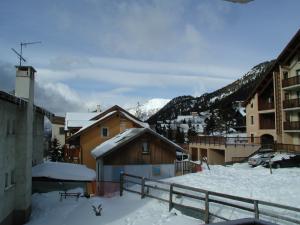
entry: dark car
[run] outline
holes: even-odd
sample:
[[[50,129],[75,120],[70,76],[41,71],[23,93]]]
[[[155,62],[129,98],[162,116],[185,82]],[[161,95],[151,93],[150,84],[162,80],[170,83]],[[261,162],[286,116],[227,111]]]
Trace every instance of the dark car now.
[[[271,160],[271,164],[272,168],[279,168],[296,167],[300,167],[300,154],[282,153],[276,153],[274,157]],[[264,166],[267,167],[269,167],[269,162],[266,162]]]

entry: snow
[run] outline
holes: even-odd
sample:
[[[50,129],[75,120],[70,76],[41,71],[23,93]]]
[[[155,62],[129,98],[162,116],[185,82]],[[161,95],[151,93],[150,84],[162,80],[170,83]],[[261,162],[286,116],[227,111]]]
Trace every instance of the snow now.
[[[88,168],[84,165],[68,163],[58,162],[51,162],[47,161],[47,162],[42,163],[32,167],[32,177],[44,177],[48,178],[64,180],[83,181],[91,181],[95,180],[96,176],[96,174],[94,170]]]
[[[140,111],[141,116],[144,121],[153,115],[166,105],[170,100],[171,99],[155,98],[154,98],[147,101],[139,106],[133,107],[127,110],[130,112],[130,113],[136,116],[138,116],[136,111]]]
[[[124,112],[121,112],[125,117],[134,122],[137,124],[138,124],[142,127],[147,128],[149,128],[149,124],[144,122],[139,121],[135,119],[128,114]]]
[[[79,130],[75,133],[72,135],[74,136],[86,129],[94,124],[95,124],[101,121],[115,113],[117,112],[115,111],[111,111],[113,112],[110,112],[105,115],[97,120],[87,121],[86,122],[84,126]]]
[[[94,158],[98,158],[100,157],[109,151],[113,148],[114,148],[135,136],[144,131],[145,128],[130,128],[132,129],[128,129],[112,138],[106,141],[99,145],[94,149],[93,149],[91,153]]]
[[[135,225],[139,224],[148,225],[199,225],[202,221],[189,217],[183,215],[176,210],[168,211],[168,204],[149,198],[141,199],[139,195],[124,192],[122,197],[117,196],[110,198],[93,197],[89,199],[82,197],[77,201],[73,198],[69,198],[59,201],[59,192],[48,192],[50,193],[36,194],[32,195],[32,214],[30,220],[26,225],[81,225],[85,224],[92,225],[97,225],[101,224],[110,225]],[[102,216],[95,216],[91,205],[98,206],[100,203],[102,206]],[[72,192],[77,192],[81,190],[72,190]]]
[[[284,160],[282,159],[290,159],[290,158],[295,156],[295,154],[285,153],[275,153],[273,158],[271,160],[272,162]]]
[[[299,207],[300,197],[300,168],[285,168],[273,170],[273,174],[270,174],[269,169],[260,166],[253,168],[246,163],[236,164],[226,167],[218,165],[210,165],[211,170],[205,169],[202,172],[189,174],[172,178],[166,179],[167,181],[186,185],[198,188],[206,189],[212,191],[249,198],[263,200],[290,206]]]
[[[182,151],[183,150],[180,146],[161,135],[157,133],[149,128],[129,128],[131,129],[127,129],[121,133],[99,145],[91,151],[92,156],[97,159],[98,158],[102,156],[114,148],[115,148],[127,141],[133,138],[146,131],[155,135],[166,142],[167,142]]]
[[[95,113],[81,113],[67,112],[65,118],[65,130],[68,130],[69,127],[81,127],[86,126],[88,121],[94,117],[100,114],[99,112]]]
[[[166,105],[170,100],[171,99],[156,98],[152,98],[154,99],[151,99],[145,103],[141,106],[141,110],[144,111],[148,112],[150,111],[157,110],[157,111]]]

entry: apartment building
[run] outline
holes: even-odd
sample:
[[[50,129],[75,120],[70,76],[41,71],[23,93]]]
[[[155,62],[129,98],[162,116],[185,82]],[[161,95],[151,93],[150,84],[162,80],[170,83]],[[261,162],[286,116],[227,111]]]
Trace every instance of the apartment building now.
[[[275,142],[276,143],[287,150],[300,150],[300,29],[298,31],[266,72],[245,103],[246,109],[246,115],[247,135],[251,138],[251,142],[259,142],[263,145]],[[255,139],[254,137],[259,137],[259,139]]]

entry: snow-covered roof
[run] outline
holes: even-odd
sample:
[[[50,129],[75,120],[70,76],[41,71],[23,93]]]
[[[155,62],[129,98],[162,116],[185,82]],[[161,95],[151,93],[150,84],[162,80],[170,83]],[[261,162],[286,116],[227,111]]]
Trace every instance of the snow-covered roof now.
[[[32,167],[32,177],[36,177],[35,178],[39,177],[55,179],[61,180],[84,181],[91,181],[95,180],[96,176],[96,172],[93,170],[88,168],[84,165],[68,163],[58,162],[45,162]]]
[[[183,149],[178,145],[159,134],[149,128],[130,128],[110,139],[97,146],[97,147],[92,150],[91,154],[94,158],[98,158],[103,156],[109,152],[110,152],[120,147],[139,136],[146,132],[148,132],[156,136],[162,140],[172,145],[179,150],[183,151]]]
[[[93,126],[97,124],[107,118],[118,112],[117,110],[115,110],[110,112],[109,112],[105,114],[101,117],[95,120],[87,121],[85,126],[84,126],[79,130],[70,137],[73,138],[77,136],[84,131]],[[145,128],[149,128],[149,124],[144,122],[142,122],[136,119],[129,114],[124,111],[119,111],[120,113],[122,115],[131,121],[140,126]]]
[[[139,121],[134,118],[125,112],[121,112],[122,114],[123,115],[127,118],[135,123],[140,125],[140,126],[145,128],[149,128],[149,124],[144,122]]]
[[[89,120],[96,116],[100,114],[99,112],[93,113],[88,113],[68,112],[66,113],[65,122],[65,130],[69,129],[67,128],[72,128],[77,127],[75,128],[86,126],[89,122],[90,124]]]
[[[114,114],[115,113],[117,112],[115,111],[114,111],[107,113],[107,114],[100,118],[96,120],[86,121],[86,124],[79,130],[75,133],[72,135],[74,136],[80,133],[85,130],[89,127],[90,127],[99,122]]]

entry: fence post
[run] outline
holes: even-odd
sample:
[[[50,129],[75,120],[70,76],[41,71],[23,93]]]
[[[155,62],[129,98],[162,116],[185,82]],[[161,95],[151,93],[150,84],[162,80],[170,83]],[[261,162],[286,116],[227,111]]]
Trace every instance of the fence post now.
[[[255,219],[259,219],[259,211],[258,204],[258,200],[254,200],[254,207]]]
[[[144,189],[145,183],[145,179],[146,178],[142,177],[141,184],[141,198],[143,199],[145,196]]]
[[[120,196],[124,195],[123,194],[123,190],[124,178],[124,174],[122,171],[120,174]]]
[[[209,193],[207,190],[205,193],[205,213],[204,220],[207,225],[209,222]]]
[[[173,201],[172,203],[173,199],[173,184],[170,184],[170,188],[169,199],[169,211],[171,211],[173,207]]]

